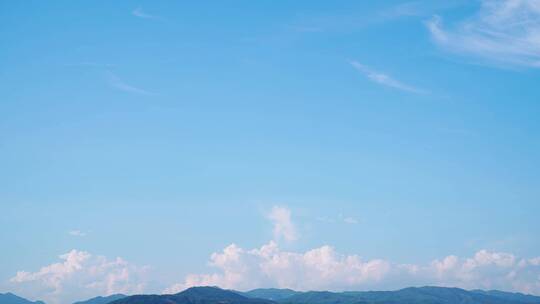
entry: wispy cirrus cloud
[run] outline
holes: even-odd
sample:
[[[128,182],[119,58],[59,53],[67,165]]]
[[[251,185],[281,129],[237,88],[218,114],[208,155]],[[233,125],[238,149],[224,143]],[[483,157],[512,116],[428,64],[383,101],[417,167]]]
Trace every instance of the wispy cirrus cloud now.
[[[106,79],[109,85],[112,87],[122,91],[134,94],[143,95],[157,95],[154,93],[138,87],[136,87],[125,82],[120,78],[118,76],[111,72],[107,72],[106,75]]]
[[[416,0],[414,1],[404,2],[393,5],[382,10],[379,15],[386,21],[393,20],[406,17],[424,17],[432,15],[440,11],[463,5],[468,2],[465,0],[441,1],[425,0]]]
[[[362,64],[357,61],[350,61],[351,66],[368,78],[371,81],[377,84],[399,90],[411,93],[418,94],[426,94],[427,91],[410,85],[397,80],[392,77],[388,75],[374,70]]]
[[[141,7],[138,7],[132,11],[132,15],[139,18],[148,19],[159,19],[160,17],[158,16],[146,13]]]
[[[444,27],[441,16],[435,16],[425,23],[435,43],[447,50],[459,54],[469,56],[481,61],[501,66],[515,66],[540,68],[540,1],[536,0],[482,0],[479,11],[473,16],[450,27]]]
[[[286,27],[287,31],[292,31],[305,34],[322,33],[350,32],[364,29],[368,27],[396,21],[406,18],[414,18],[427,17],[445,10],[460,6],[471,1],[469,0],[435,1],[431,0],[412,0],[414,1],[400,2],[396,4],[384,5],[375,10],[348,10],[340,12],[335,11],[331,12],[307,13],[297,16],[291,21],[291,25]]]

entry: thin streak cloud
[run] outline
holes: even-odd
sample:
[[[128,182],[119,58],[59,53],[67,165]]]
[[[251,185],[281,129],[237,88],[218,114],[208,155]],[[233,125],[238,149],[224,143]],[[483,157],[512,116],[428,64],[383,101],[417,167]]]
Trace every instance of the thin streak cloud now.
[[[399,90],[411,93],[418,94],[427,94],[427,91],[410,85],[397,80],[390,76],[381,72],[375,71],[368,67],[356,61],[350,61],[351,66],[368,78],[371,81],[377,84]]]
[[[132,15],[139,18],[148,19],[159,19],[159,16],[152,15],[145,12],[144,11],[140,6],[132,11]]]
[[[141,88],[136,87],[126,83],[120,78],[116,75],[111,72],[107,72],[107,81],[110,86],[116,89],[126,92],[134,94],[143,95],[157,95],[154,93]]]

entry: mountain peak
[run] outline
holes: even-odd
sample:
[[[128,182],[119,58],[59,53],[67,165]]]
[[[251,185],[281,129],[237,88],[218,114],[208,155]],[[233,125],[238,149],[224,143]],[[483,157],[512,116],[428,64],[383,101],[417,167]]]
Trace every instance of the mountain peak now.
[[[118,300],[127,297],[126,295],[122,294],[112,294],[114,295],[104,296],[98,296],[84,301],[80,301],[72,304],[107,304],[116,300]]]
[[[221,299],[245,299],[245,297],[234,292],[229,290],[222,289],[216,286],[194,286],[196,287],[191,287],[183,291],[176,294],[176,296],[180,296],[187,297],[193,300],[201,298],[218,300]]]
[[[201,286],[197,287],[192,287],[173,295],[139,295],[127,297],[113,302],[115,304],[274,304],[274,302],[267,300],[246,297],[234,291],[222,289],[214,286]]]
[[[0,292],[0,304],[45,304],[44,302],[40,301],[32,301],[28,300],[10,292],[9,292],[2,294]]]

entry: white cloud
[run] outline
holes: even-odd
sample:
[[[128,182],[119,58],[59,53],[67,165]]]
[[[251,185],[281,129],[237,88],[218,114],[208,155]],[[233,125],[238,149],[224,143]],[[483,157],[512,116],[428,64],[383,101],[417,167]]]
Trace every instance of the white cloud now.
[[[465,20],[449,29],[444,28],[440,17],[436,16],[426,23],[429,30],[435,42],[441,46],[453,52],[469,55],[488,62],[500,65],[508,65],[534,67],[540,67],[540,1],[536,0],[482,0],[479,12],[474,16]]]
[[[132,15],[133,15],[140,18],[147,19],[157,19],[160,17],[153,15],[149,14],[143,11],[143,10],[140,6],[132,11]]]
[[[82,237],[86,236],[86,233],[79,230],[72,230],[68,232],[69,235],[77,237]]]
[[[479,288],[484,289],[492,289],[511,290],[528,293],[540,294],[540,267],[534,263],[534,259],[527,260],[521,259],[510,253],[492,252],[485,250],[480,250],[472,257],[462,259],[456,256],[449,256],[441,260],[436,260],[426,269],[434,274],[438,284],[447,285],[458,286],[469,289]]]
[[[390,76],[380,72],[375,71],[364,65],[356,61],[351,61],[350,64],[357,70],[363,74],[371,81],[381,85],[407,92],[411,93],[420,94],[425,94],[428,92],[426,91],[401,82],[395,79]]]
[[[379,281],[390,271],[391,265],[386,261],[377,259],[364,262],[359,256],[353,255],[346,256],[338,253],[330,246],[324,246],[301,253],[281,251],[276,242],[272,241],[262,247],[250,250],[243,249],[234,244],[228,246],[222,252],[212,254],[209,264],[221,270],[220,272],[209,274],[189,274],[184,281],[173,285],[164,292],[169,293],[177,292],[189,287],[199,285],[216,285],[226,288],[234,288],[242,290],[266,286],[286,287],[300,290],[315,289],[338,288],[360,284],[370,281]]]
[[[103,256],[96,256],[84,251],[73,250],[60,256],[61,261],[43,267],[36,272],[20,271],[10,279],[11,288],[17,293],[35,299],[42,299],[49,303],[66,303],[98,295],[108,295],[116,293],[133,293],[142,292],[145,286],[144,275],[148,268],[135,266],[120,258],[110,260]]]
[[[114,74],[108,71],[107,76],[107,80],[109,85],[117,89],[130,93],[142,95],[155,95],[154,93],[128,84]]]
[[[218,269],[216,272],[204,274],[190,274],[181,282],[166,288],[165,293],[175,293],[192,286],[203,285],[215,285],[225,288],[244,290],[261,287],[269,287],[290,288],[300,290],[344,290],[391,289],[407,287],[413,285],[429,285],[456,286],[469,289],[477,288],[511,290],[529,293],[540,294],[540,271],[539,258],[519,259],[513,254],[480,250],[473,257],[462,258],[452,255],[421,265],[393,263],[383,259],[364,259],[357,255],[346,255],[336,252],[333,247],[327,245],[304,252],[282,251],[275,242],[272,241],[262,247],[249,250],[244,249],[234,244],[229,245],[221,252],[211,254],[210,265]]]
[[[467,289],[493,289],[510,290],[540,295],[540,257],[522,258],[509,253],[480,250],[470,257],[460,257],[451,255],[423,264],[401,264],[378,258],[366,259],[356,254],[343,254],[336,251],[333,247],[326,245],[302,252],[282,250],[274,240],[258,248],[248,249],[232,244],[210,256],[209,265],[217,270],[212,272],[187,275],[184,279],[164,290],[163,293],[175,293],[192,286],[209,285],[241,290],[263,287],[293,288],[299,290],[362,290],[373,289],[384,290],[423,285],[455,286]],[[129,263],[121,258],[111,259],[101,256],[96,256],[84,251],[73,250],[60,256],[60,261],[43,267],[34,272],[20,271],[10,279],[8,289],[29,299],[42,299],[50,303],[68,303],[85,298],[116,293],[124,293],[128,294],[148,292],[149,273],[147,267],[139,267]]]
[[[271,211],[268,215],[268,219],[270,219],[273,223],[273,231],[275,240],[284,239],[288,241],[293,241],[298,239],[298,234],[295,226],[291,219],[291,211],[286,207],[274,206]]]

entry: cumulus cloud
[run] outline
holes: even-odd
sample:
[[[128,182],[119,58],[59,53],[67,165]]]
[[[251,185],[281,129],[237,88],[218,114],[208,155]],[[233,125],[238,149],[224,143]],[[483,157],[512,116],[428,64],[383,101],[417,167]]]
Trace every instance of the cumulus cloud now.
[[[272,241],[259,248],[248,250],[241,248],[234,244],[229,245],[221,252],[212,254],[209,264],[221,270],[219,272],[210,274],[189,274],[184,281],[168,288],[165,292],[170,293],[177,292],[189,287],[199,285],[216,285],[225,288],[234,288],[244,290],[265,286],[286,287],[301,290],[335,288],[358,285],[368,281],[380,281],[390,270],[391,266],[388,262],[378,259],[367,261],[362,260],[359,256],[353,255],[348,256],[339,254],[331,246],[324,246],[301,253],[284,251],[279,248],[276,242]]]
[[[284,239],[288,241],[292,241],[297,240],[299,236],[297,232],[296,228],[291,218],[291,210],[285,207],[274,206],[271,211],[267,216],[273,223],[273,231],[275,240]]]
[[[259,248],[247,250],[232,243],[222,251],[212,254],[210,260],[210,265],[217,268],[216,272],[204,274],[190,274],[181,282],[166,288],[165,293],[175,293],[192,286],[205,285],[215,285],[225,288],[245,290],[261,287],[269,287],[290,288],[300,290],[346,290],[391,289],[406,287],[412,285],[430,285],[455,286],[470,289],[474,288],[512,290],[523,292],[540,294],[540,258],[521,259],[511,254],[481,250],[471,257],[463,258],[452,255],[422,265],[394,263],[383,259],[364,259],[358,255],[347,255],[338,253],[333,247],[327,245],[304,252],[281,251],[276,242],[272,241]]]
[[[206,273],[194,273],[186,276],[179,282],[171,285],[162,293],[176,293],[192,286],[209,285],[232,289],[245,290],[261,287],[291,288],[298,290],[364,290],[373,289],[386,290],[418,285],[454,286],[469,289],[494,289],[509,290],[540,295],[540,257],[524,258],[509,253],[480,250],[470,257],[461,257],[451,255],[422,264],[403,264],[376,258],[367,259],[355,254],[344,254],[327,245],[301,252],[284,250],[273,240],[258,248],[248,249],[232,244],[211,255],[209,265],[216,270]],[[33,299],[42,299],[50,303],[68,303],[85,298],[116,293],[134,294],[148,292],[149,275],[147,267],[139,267],[129,263],[121,258],[111,259],[101,256],[96,256],[84,251],[73,250],[60,256],[60,261],[43,267],[34,272],[20,271],[11,279],[9,289],[18,294]]]
[[[440,17],[436,16],[426,23],[434,41],[442,47],[454,52],[472,56],[496,64],[536,67],[540,67],[540,1],[536,0],[482,0],[479,12],[474,16],[449,28],[445,27]]]
[[[58,257],[61,261],[43,267],[36,272],[18,271],[15,276],[10,279],[11,287],[18,293],[31,298],[44,300],[48,303],[67,303],[87,297],[92,297],[98,295],[108,295],[116,293],[133,293],[142,292],[145,286],[144,273],[148,271],[146,267],[139,267],[131,264],[119,257],[110,260],[103,256],[96,256],[84,251],[73,250]]]
[[[375,71],[368,67],[356,61],[350,61],[351,66],[363,74],[371,81],[380,85],[407,92],[417,94],[426,94],[428,91],[409,85],[397,80],[390,76],[381,72]]]
[[[536,294],[540,293],[540,267],[524,259],[520,259],[511,253],[492,252],[485,250],[480,250],[472,257],[462,259],[456,256],[449,256],[443,259],[433,261],[428,269],[432,273],[439,284],[444,285],[453,285],[471,289],[475,288],[488,289],[500,289],[504,290],[511,289],[517,291]]]

